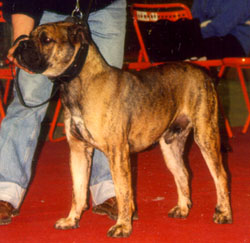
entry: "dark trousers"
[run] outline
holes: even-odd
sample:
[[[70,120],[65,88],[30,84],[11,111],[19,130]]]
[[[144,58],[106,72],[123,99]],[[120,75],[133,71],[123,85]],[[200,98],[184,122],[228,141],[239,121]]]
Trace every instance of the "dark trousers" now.
[[[246,54],[240,43],[237,39],[237,38],[230,34],[222,37],[212,37],[204,39],[203,40],[200,46],[200,50],[201,52],[200,56],[206,56],[208,60],[209,59],[221,59],[225,57],[244,57],[247,55]]]

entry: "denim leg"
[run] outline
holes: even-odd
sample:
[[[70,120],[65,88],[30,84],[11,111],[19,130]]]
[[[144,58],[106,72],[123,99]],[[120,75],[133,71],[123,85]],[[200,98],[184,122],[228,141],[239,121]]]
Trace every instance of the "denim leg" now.
[[[104,58],[109,65],[117,67],[122,69],[124,57],[124,48],[126,28],[126,0],[116,0],[114,3],[103,9],[96,12],[90,14],[88,23],[90,28],[91,34],[93,40],[96,44]]]
[[[15,91],[13,102],[9,106],[7,110],[7,114],[1,125],[0,136],[0,199],[10,202],[16,209],[19,205],[27,187],[31,176],[31,171],[32,161],[38,138],[40,131],[40,126],[46,112],[47,104],[40,107],[31,109],[21,106]],[[45,100],[50,95],[52,88],[52,83],[45,77],[41,75],[37,75],[29,74],[21,70],[19,74],[19,80],[20,86],[25,102],[30,105],[38,104]]]
[[[16,209],[20,205],[30,180],[33,155],[36,148],[38,137],[39,136],[41,123],[45,115],[48,104],[42,106],[38,108],[29,109],[21,105],[15,91],[14,94],[14,98],[7,110],[6,116],[1,123],[0,138],[0,200],[9,201]],[[34,105],[39,104],[46,100],[50,97],[53,84],[45,76],[30,74],[20,70],[19,75],[19,83],[25,102],[29,105]],[[66,18],[64,16],[52,14],[47,12],[42,18],[41,23],[52,21],[58,21]]]
[[[92,36],[93,41],[95,42],[104,58],[109,64],[116,67],[121,68],[123,64],[124,52],[125,33],[126,23],[126,0],[119,0],[104,9],[90,14],[89,19],[89,25]],[[90,189],[92,196],[93,205],[97,205],[102,203],[109,198],[115,196],[114,186],[110,172],[109,164],[107,159],[103,153],[98,150],[94,151],[93,159],[92,172],[90,180]]]

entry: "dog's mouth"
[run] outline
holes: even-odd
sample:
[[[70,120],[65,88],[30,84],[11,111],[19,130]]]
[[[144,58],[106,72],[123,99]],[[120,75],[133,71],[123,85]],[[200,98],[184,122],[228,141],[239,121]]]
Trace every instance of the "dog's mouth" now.
[[[42,56],[32,40],[24,40],[20,42],[18,46],[15,50],[13,55],[16,59],[19,64],[25,68],[26,68],[32,72],[37,73],[42,73],[48,68],[48,64],[43,55]]]

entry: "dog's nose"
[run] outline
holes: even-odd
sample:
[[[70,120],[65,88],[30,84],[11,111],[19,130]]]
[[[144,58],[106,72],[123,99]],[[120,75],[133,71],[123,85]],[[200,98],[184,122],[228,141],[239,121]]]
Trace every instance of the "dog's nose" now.
[[[14,52],[14,58],[16,54],[17,56],[17,54],[22,52],[23,50],[28,49],[30,45],[28,40],[24,40],[20,42]]]
[[[26,40],[24,40],[20,42],[18,47],[24,49],[28,47],[28,42],[30,41]]]
[[[32,49],[32,42],[29,40],[23,40],[22,42],[21,40],[18,46],[15,50],[13,54],[13,55],[15,58],[25,50],[30,49]]]

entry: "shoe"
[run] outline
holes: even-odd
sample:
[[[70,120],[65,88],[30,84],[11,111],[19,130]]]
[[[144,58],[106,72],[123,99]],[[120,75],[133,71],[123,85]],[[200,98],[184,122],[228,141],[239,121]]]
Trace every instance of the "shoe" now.
[[[115,197],[113,197],[106,200],[106,201],[99,205],[95,206],[92,208],[92,212],[99,215],[107,215],[110,219],[115,220],[117,220],[118,216],[118,214],[117,201]],[[133,218],[134,220],[138,220],[138,216],[137,211],[136,211],[133,216]]]
[[[18,215],[18,211],[9,203],[5,201],[0,201],[0,225],[6,225],[10,223],[11,223],[11,218],[14,216]]]

